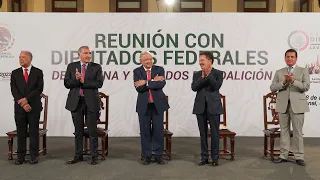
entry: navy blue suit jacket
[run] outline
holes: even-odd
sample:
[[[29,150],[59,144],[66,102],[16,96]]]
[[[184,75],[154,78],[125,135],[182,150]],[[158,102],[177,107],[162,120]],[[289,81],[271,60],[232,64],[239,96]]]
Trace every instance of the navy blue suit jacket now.
[[[169,105],[166,99],[166,97],[162,89],[165,85],[166,84],[165,80],[161,81],[153,81],[149,80],[148,83],[142,86],[136,87],[136,90],[138,93],[137,101],[136,106],[136,110],[139,114],[143,114],[146,113],[149,97],[149,90],[150,88],[151,92],[156,109],[159,114],[164,112],[165,111],[169,108]],[[143,66],[141,66],[135,69],[134,68],[133,74],[134,82],[141,80],[147,80],[147,74]],[[159,76],[165,76],[164,73],[164,68],[159,66],[153,65],[151,69],[151,79],[158,75]]]
[[[194,103],[193,112],[193,114],[200,114],[204,113],[205,109],[205,105],[207,102],[207,109],[205,110],[211,114],[221,114],[223,113],[223,109],[219,90],[222,85],[223,81],[223,72],[213,68],[208,76],[204,78],[202,78],[202,71],[200,71],[194,72],[191,87],[193,91],[197,92]]]

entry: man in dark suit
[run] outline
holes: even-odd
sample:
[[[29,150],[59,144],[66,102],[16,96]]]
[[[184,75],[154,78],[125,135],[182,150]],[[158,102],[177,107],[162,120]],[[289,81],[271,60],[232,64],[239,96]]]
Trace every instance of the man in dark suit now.
[[[42,105],[40,96],[43,90],[44,83],[43,80],[43,71],[31,65],[31,62],[33,57],[31,52],[26,51],[22,51],[19,56],[19,60],[21,67],[12,71],[10,84],[11,88],[11,92],[14,98],[14,107],[15,119],[17,131],[18,142],[17,146],[18,146],[17,154],[18,158],[15,162],[16,165],[19,165],[25,162],[26,148],[26,141],[28,129],[29,124],[30,150],[30,155],[31,157],[30,164],[38,164],[38,154],[39,148],[38,144],[39,126],[40,114],[42,110]]]
[[[71,63],[68,65],[67,70],[65,75],[64,84],[67,89],[70,89],[66,103],[66,107],[65,108],[71,112],[72,117],[75,128],[75,155],[73,159],[67,162],[69,164],[74,164],[83,161],[83,144],[84,116],[85,118],[89,133],[90,149],[92,159],[91,164],[93,165],[98,164],[98,142],[97,121],[99,117],[100,105],[100,99],[98,89],[102,87],[104,79],[102,73],[102,67],[98,64],[90,62],[92,57],[91,52],[88,46],[80,46],[78,53],[81,61]]]
[[[197,118],[200,135],[201,147],[201,160],[198,165],[203,165],[208,164],[208,145],[207,138],[208,126],[207,122],[209,121],[211,133],[211,150],[212,166],[218,166],[219,152],[219,136],[220,116],[223,112],[220,96],[219,90],[223,82],[223,72],[213,68],[212,66],[213,62],[213,56],[209,51],[200,53],[199,63],[202,70],[198,71],[193,74],[193,79],[191,87],[193,91],[197,92],[194,104],[193,114],[196,114]]]
[[[133,70],[134,81],[134,85],[138,94],[136,106],[136,111],[138,114],[139,118],[141,141],[142,150],[144,157],[143,164],[146,165],[150,164],[153,151],[155,154],[155,159],[158,164],[164,164],[162,157],[164,150],[164,139],[163,135],[164,127],[163,128],[164,113],[169,107],[169,106],[164,93],[162,90],[166,83],[164,76],[164,71],[163,67],[157,66],[153,64],[152,54],[147,51],[140,53],[140,62],[143,65]]]

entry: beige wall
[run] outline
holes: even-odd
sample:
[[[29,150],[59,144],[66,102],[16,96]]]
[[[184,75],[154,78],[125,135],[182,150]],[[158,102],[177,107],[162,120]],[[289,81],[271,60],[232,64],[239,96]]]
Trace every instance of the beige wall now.
[[[109,12],[109,0],[84,0],[84,12]]]
[[[215,12],[237,12],[238,0],[212,0],[212,11]]]
[[[30,12],[46,12],[46,4],[45,0],[28,0],[27,3],[27,11]]]
[[[1,9],[0,7],[0,12],[8,12],[8,3],[9,5],[8,1],[10,0],[3,0],[2,5]]]
[[[320,12],[320,10],[318,0],[310,0],[314,2],[311,2],[311,8],[312,6],[311,11],[314,12]]]

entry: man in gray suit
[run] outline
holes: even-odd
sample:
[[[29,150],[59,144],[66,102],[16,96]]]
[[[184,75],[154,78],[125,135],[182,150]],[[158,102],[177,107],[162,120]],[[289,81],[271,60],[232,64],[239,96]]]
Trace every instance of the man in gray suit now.
[[[223,112],[221,100],[219,90],[223,82],[223,72],[216,69],[212,67],[213,61],[213,56],[211,52],[200,52],[199,63],[202,70],[196,71],[193,75],[193,80],[191,86],[193,91],[197,92],[194,104],[193,114],[196,114],[200,134],[201,148],[201,160],[198,165],[200,166],[208,164],[208,135],[207,137],[208,129],[208,121],[210,125],[211,137],[211,152],[212,166],[218,166],[219,152],[219,142],[220,138],[219,134],[220,120],[220,116]]]
[[[288,66],[276,71],[274,78],[270,87],[272,92],[278,92],[276,103],[276,110],[279,114],[280,128],[281,131],[280,138],[281,153],[279,158],[274,160],[275,163],[287,162],[290,146],[290,122],[292,122],[293,132],[293,150],[296,161],[296,163],[302,166],[305,166],[304,157],[304,153],[303,134],[302,130],[304,121],[304,113],[309,111],[307,99],[305,93],[309,90],[310,86],[310,79],[308,71],[306,68],[303,68],[296,65],[297,57],[297,52],[293,49],[288,49],[285,54],[285,61]]]

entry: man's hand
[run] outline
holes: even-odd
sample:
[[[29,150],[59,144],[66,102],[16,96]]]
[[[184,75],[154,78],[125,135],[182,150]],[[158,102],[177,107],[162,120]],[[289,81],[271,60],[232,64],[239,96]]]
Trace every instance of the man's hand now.
[[[28,103],[27,99],[25,98],[21,98],[23,99],[18,100],[18,104],[21,106],[23,106]]]
[[[80,74],[77,68],[76,69],[76,73],[75,73],[77,81],[78,80],[80,80],[82,76],[81,72]]]
[[[292,83],[293,83],[295,79],[294,80],[294,75],[292,74],[291,73],[288,77],[289,82]]]
[[[213,67],[209,66],[202,69],[202,78],[204,78],[208,76],[211,72],[212,68]]]
[[[155,76],[153,80],[156,81],[163,81],[164,80],[164,76],[157,76],[159,75]]]
[[[84,83],[84,76],[81,76],[80,81],[82,83]]]
[[[285,80],[288,82],[293,83],[294,81],[294,75],[292,74],[285,74],[284,77],[285,75]]]
[[[145,85],[147,82],[146,80],[140,80],[135,82],[134,81],[134,86],[137,87]]]
[[[202,78],[205,78],[206,76],[205,71],[206,70],[202,69]]]
[[[211,66],[207,66],[209,67],[205,68],[205,73],[207,77],[211,72],[212,68]]]
[[[30,112],[32,108],[31,107],[29,104],[25,104],[23,107],[23,108],[26,112]]]

